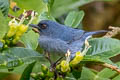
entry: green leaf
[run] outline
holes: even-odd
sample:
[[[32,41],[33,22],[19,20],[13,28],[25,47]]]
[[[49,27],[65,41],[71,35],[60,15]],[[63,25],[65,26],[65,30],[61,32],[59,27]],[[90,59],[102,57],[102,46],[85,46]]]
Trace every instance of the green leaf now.
[[[65,25],[70,26],[74,28],[77,28],[82,20],[84,16],[84,11],[78,11],[80,12],[73,11],[69,13],[65,20]]]
[[[111,80],[120,80],[120,75],[117,76]]]
[[[87,55],[91,55],[98,56],[102,58],[108,58],[113,57],[119,54],[120,52],[120,41],[116,39],[110,38],[98,38],[94,39],[91,39],[89,42],[92,47],[88,50]]]
[[[42,1],[48,4],[48,7],[52,8],[51,7],[53,6],[54,0],[44,0]]]
[[[0,10],[0,39],[2,39],[5,34],[8,30],[9,29],[8,24],[5,17],[4,18],[2,14]]]
[[[98,73],[98,76],[100,76],[105,78],[109,78],[115,74],[116,74],[116,71],[114,71],[111,69],[106,68],[104,69]]]
[[[9,6],[9,0],[0,0],[0,8],[2,12],[4,15],[5,16],[9,15],[8,14]]]
[[[111,64],[115,66],[118,66],[115,64],[110,60],[108,59],[111,57],[118,55],[120,51],[120,41],[116,39],[108,38],[95,38],[97,39],[93,39],[89,40],[89,42],[92,47],[88,50],[87,55],[85,55],[83,60],[81,61],[90,62],[98,62]]]
[[[83,67],[82,74],[81,73],[81,78],[77,80],[110,80],[110,79],[102,77],[99,76],[90,70],[90,69]]]
[[[55,21],[54,17],[53,17],[47,12],[42,12],[39,17],[38,20],[38,22],[42,20],[51,20]]]
[[[30,31],[26,33],[21,37],[21,41],[25,46],[27,48],[35,50],[37,48],[38,44],[38,42],[39,34],[34,32],[35,31],[30,30]]]
[[[30,79],[30,75],[34,66],[36,62],[35,60],[34,62],[33,62],[26,67],[20,79],[21,80],[29,80]]]
[[[81,75],[81,71],[75,70],[73,70],[72,73],[75,78],[75,79],[79,79]]]
[[[98,1],[96,0],[55,0],[52,8],[52,15],[55,17],[59,17],[64,14],[67,13],[72,10],[76,10],[78,8],[79,10],[79,7],[94,1]],[[111,0],[97,0],[100,1],[113,1]]]
[[[7,50],[2,53],[0,53],[0,65],[1,69],[4,68],[9,68],[7,69],[11,68],[10,69],[21,65],[24,64],[28,64],[34,61],[35,60],[39,60],[44,61],[44,56],[41,54],[40,54],[37,52],[30,49],[17,47],[15,48],[11,48]]]
[[[94,80],[95,74],[96,73],[94,73],[90,70],[87,68],[83,67],[81,77],[79,80]]]
[[[109,78],[111,80],[119,80],[120,76],[120,74],[119,74],[115,71],[111,70],[113,69],[104,68],[104,69],[100,71],[97,75],[104,78]],[[119,62],[117,63],[116,63],[119,68],[120,66],[120,62]]]
[[[105,59],[100,57],[101,56],[95,56],[89,55],[85,55],[83,60],[81,61],[90,62],[102,62],[103,63],[107,61]]]

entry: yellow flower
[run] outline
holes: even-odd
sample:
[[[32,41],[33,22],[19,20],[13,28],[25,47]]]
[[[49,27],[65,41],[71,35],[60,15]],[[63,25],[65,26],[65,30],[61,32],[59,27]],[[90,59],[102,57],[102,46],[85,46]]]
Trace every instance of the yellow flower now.
[[[21,37],[27,30],[28,28],[29,27],[23,24],[20,24],[18,27],[17,31],[15,35],[15,37]]]
[[[28,23],[27,25],[25,25],[23,24],[26,18],[27,14],[26,10],[25,12],[24,10],[22,18],[21,17],[20,21],[15,20],[15,18],[10,21],[9,24],[9,30],[2,40],[1,40],[4,45],[5,47],[5,45],[9,46],[13,44],[15,44],[19,41],[21,37],[28,29],[29,24],[32,24],[31,23],[35,17],[36,15],[37,14],[33,11],[32,10],[31,18]]]
[[[17,22],[15,19],[15,18],[9,22],[10,29],[9,30],[7,34],[7,37],[11,37],[14,36],[17,30],[18,23]]]
[[[80,53],[82,52],[79,51],[77,53],[76,51],[76,56],[74,58],[70,63],[70,65],[76,65],[77,64],[83,59],[84,55]]]

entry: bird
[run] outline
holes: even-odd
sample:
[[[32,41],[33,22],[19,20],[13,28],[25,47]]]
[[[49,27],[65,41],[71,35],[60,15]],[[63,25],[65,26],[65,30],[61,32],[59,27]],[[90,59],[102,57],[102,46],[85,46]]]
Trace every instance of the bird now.
[[[72,27],[61,24],[58,23],[58,22],[50,20],[43,20],[41,21],[37,24],[30,24],[31,27],[36,28],[38,29],[39,33],[40,36],[38,40],[39,42],[40,47],[44,49],[46,51],[50,53],[63,54],[67,53],[68,49],[71,53],[71,58],[73,58],[74,57],[76,52],[81,51],[86,39],[95,34],[97,34],[107,32],[107,30],[103,30],[88,32],[83,30],[72,28]]]

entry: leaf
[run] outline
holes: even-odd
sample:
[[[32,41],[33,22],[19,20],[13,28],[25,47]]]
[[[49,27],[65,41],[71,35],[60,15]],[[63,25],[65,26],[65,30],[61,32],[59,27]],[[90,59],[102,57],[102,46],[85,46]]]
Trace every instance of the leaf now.
[[[0,41],[2,39],[5,34],[8,30],[9,29],[8,24],[5,17],[4,18],[2,14],[0,10]]]
[[[44,60],[44,56],[41,54],[40,54],[37,52],[30,49],[17,47],[15,48],[11,48],[7,50],[2,53],[0,53],[0,65],[1,69],[4,68],[10,68],[10,69],[21,65],[24,64],[28,64],[34,61],[35,60],[45,61]]]
[[[82,6],[91,2],[95,1],[97,0],[55,0],[52,8],[52,12],[51,10],[53,16],[55,17],[59,17],[66,13],[67,13],[72,10],[75,10],[81,6]],[[98,0],[101,1],[113,1],[111,0]]]
[[[31,73],[34,66],[36,62],[35,61],[33,62],[26,67],[20,79],[21,80],[29,80],[30,78],[30,73]]]
[[[99,76],[106,78],[109,78],[113,80],[120,80],[117,78],[120,78],[120,74],[119,74],[115,71],[114,71],[111,69],[105,68],[99,72],[98,75]],[[118,63],[114,63],[120,68],[120,62],[116,62]]]
[[[80,78],[81,74],[81,71],[73,70],[72,73],[76,80]]]
[[[50,7],[51,8],[53,6],[54,0],[43,0],[43,2],[47,3]]]
[[[109,80],[111,79],[101,77],[96,74],[89,69],[84,67],[83,66],[82,75],[81,73],[81,78],[77,80]]]
[[[74,28],[77,28],[82,20],[84,16],[84,11],[78,11],[80,12],[73,11],[71,12],[67,15],[67,16],[65,20],[65,25],[70,26]]]
[[[47,12],[42,12],[39,17],[38,20],[38,22],[42,20],[51,20],[55,21],[54,17],[53,17]]]
[[[35,50],[37,48],[38,44],[38,42],[39,34],[34,32],[35,31],[30,30],[30,31],[26,33],[21,37],[21,41],[25,46],[27,48]]]
[[[98,73],[98,76],[100,76],[105,78],[109,78],[115,74],[116,74],[116,71],[114,71],[111,69],[106,68],[104,69]]]
[[[83,60],[81,61],[90,62],[102,62],[102,63],[106,62],[106,59],[102,58],[99,56],[86,55],[85,55]]]
[[[92,47],[88,50],[87,55],[91,55],[98,56],[102,58],[110,58],[115,56],[119,54],[120,52],[120,41],[116,39],[110,38],[98,38],[94,39],[91,39],[89,42]]]
[[[2,12],[4,15],[5,16],[9,15],[8,14],[9,8],[9,0],[0,0],[0,8]]]
[[[95,74],[87,68],[83,67],[81,77],[79,80],[94,80]]]
[[[120,75],[117,76],[111,80],[119,80],[120,79]]]
[[[116,39],[108,38],[95,38],[97,39],[93,39],[89,40],[89,42],[92,47],[88,50],[87,55],[85,55],[83,60],[81,61],[90,62],[98,62],[111,64],[115,66],[118,66],[115,64],[110,60],[108,59],[111,57],[113,57],[119,54],[120,50],[120,41]]]

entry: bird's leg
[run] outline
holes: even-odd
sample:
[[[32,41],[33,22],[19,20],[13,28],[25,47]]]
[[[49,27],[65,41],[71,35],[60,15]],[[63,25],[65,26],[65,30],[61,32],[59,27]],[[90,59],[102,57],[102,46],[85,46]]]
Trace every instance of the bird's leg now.
[[[46,59],[50,62],[51,66],[53,64],[52,60],[50,58],[50,53],[46,51],[45,50],[45,55]]]
[[[55,67],[58,65],[56,64],[60,64],[59,63],[62,59],[64,57],[60,57],[59,59],[54,62],[52,66]]]
[[[50,71],[53,71],[55,75],[55,80],[59,74],[57,70],[56,69],[57,64],[59,64],[59,63],[62,59],[64,57],[61,57],[57,60],[54,62],[53,63],[51,59],[50,58],[50,53],[46,51],[45,52],[45,56],[48,61],[49,61],[51,66],[50,67]]]

